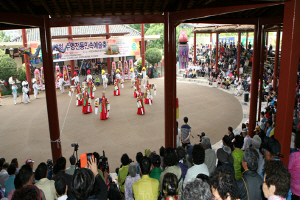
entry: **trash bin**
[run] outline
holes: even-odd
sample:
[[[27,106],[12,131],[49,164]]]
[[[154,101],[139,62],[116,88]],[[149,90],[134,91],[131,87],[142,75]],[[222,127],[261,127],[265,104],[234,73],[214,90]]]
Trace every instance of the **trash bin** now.
[[[249,93],[244,93],[244,102],[249,102]]]

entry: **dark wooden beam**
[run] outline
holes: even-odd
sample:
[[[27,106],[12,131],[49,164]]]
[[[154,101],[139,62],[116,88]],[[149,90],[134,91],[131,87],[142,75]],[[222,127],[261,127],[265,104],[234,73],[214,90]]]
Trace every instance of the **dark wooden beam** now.
[[[36,9],[32,2],[30,1],[26,1],[27,7],[27,8],[32,14],[37,16]]]
[[[69,13],[69,14],[72,18],[73,14],[71,5],[70,0],[65,0]]]
[[[15,1],[11,0],[9,1],[17,12],[20,12],[20,7],[19,6]],[[5,0],[1,0],[3,1]]]
[[[192,9],[180,11],[175,13],[171,13],[171,21],[175,23],[177,25],[183,21],[190,19],[194,19],[212,16],[219,15],[246,10],[254,9],[264,7],[273,6],[282,4],[282,2],[277,2],[275,3],[256,4],[248,5],[240,5],[224,7],[205,8],[197,9]]]
[[[5,24],[0,24],[0,30],[4,30],[19,29],[26,29],[35,28],[37,27],[29,26],[21,26],[17,25]]]
[[[102,16],[106,15],[105,14],[105,5],[104,0],[101,0],[101,8]]]
[[[52,1],[60,16],[61,17],[63,17],[63,13],[61,9],[59,4],[58,4],[57,0],[52,0]]]
[[[46,0],[41,0],[41,2],[44,7],[50,16],[53,17],[54,15],[48,4]]]
[[[92,34],[76,35],[67,35],[53,36],[50,38],[55,39],[71,38],[82,38],[97,37],[104,37],[119,36],[123,36],[127,34],[129,34],[129,32],[126,32],[122,33],[110,33],[96,34]]]
[[[183,4],[185,3],[183,2],[187,0],[179,0],[181,1],[177,0],[179,1],[175,1],[178,2],[176,9],[176,11],[181,10],[183,10],[181,9],[185,6]]]
[[[213,17],[197,19],[192,20],[184,21],[184,23],[195,23],[212,24],[256,24],[257,22],[257,18],[222,18],[222,16],[217,16],[219,17]],[[260,18],[260,20],[263,25],[266,24],[279,24],[283,22],[283,17],[272,17],[268,18]]]
[[[122,15],[125,15],[126,7],[126,0],[123,0],[122,3]]]
[[[116,8],[116,0],[112,0],[112,15],[116,15],[115,14],[116,9],[115,11]]]
[[[7,1],[1,0],[0,1],[0,5],[5,9],[9,11],[12,11],[12,9],[10,5],[5,2]]]
[[[13,13],[6,13],[0,12],[0,15],[1,23],[5,24],[16,25],[26,26],[39,27],[43,26],[43,18],[27,14]]]
[[[157,6],[158,2],[158,0],[155,0],[153,5],[151,13],[153,14],[151,15],[153,15]]]
[[[162,15],[134,15],[136,16],[128,15],[119,15],[117,16],[107,16],[87,17],[82,17],[62,18],[51,18],[50,21],[50,26],[53,27],[74,26],[95,25],[100,25],[98,24],[104,25],[125,24],[132,24],[153,23],[164,23],[164,16]]]
[[[84,11],[83,7],[82,0],[78,0],[78,2],[80,13],[83,18],[84,15]]]
[[[132,13],[133,16],[135,13],[136,6],[137,0],[133,0]]]
[[[165,12],[166,7],[168,4],[169,0],[164,0],[163,6],[162,7],[161,12]]]
[[[186,5],[185,9],[188,9],[190,7],[193,0],[187,0],[189,1],[185,1],[187,2]]]
[[[90,2],[90,8],[92,17],[93,16],[95,15],[94,8],[94,4],[93,0],[88,1]]]
[[[143,0],[143,5],[141,13],[143,16],[144,14],[145,13],[148,1],[149,0]]]

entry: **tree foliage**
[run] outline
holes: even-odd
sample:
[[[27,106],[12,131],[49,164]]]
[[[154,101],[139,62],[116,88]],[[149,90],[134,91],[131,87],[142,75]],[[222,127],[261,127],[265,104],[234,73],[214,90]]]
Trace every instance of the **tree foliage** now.
[[[22,82],[23,81],[27,80],[26,79],[26,69],[24,63],[22,66],[18,68],[17,73],[17,79]]]
[[[9,42],[10,40],[10,36],[5,34],[5,32],[4,31],[0,31],[0,42]]]
[[[130,25],[130,27],[135,29],[139,31],[140,33],[141,31],[141,24],[128,24],[129,27]],[[148,28],[149,30],[150,25],[151,24],[144,24],[144,31],[147,32]]]
[[[157,63],[161,61],[162,60],[162,56],[161,51],[157,48],[152,48],[148,49],[145,53],[145,58],[151,65],[152,63],[153,68],[155,65],[155,63]]]
[[[3,80],[8,79],[12,76],[16,75],[17,71],[17,64],[15,60],[10,57],[3,57],[0,62],[0,79]]]
[[[138,72],[141,72],[142,68],[142,59],[140,58],[137,62],[137,68]],[[148,65],[148,63],[146,60],[145,62],[145,66],[147,69]]]

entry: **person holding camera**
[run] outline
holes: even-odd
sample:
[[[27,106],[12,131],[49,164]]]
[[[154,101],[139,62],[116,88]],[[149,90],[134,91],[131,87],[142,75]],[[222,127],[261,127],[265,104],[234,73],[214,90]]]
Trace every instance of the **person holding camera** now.
[[[188,122],[188,117],[184,117],[184,123],[181,127],[181,136],[180,138],[182,142],[182,146],[185,148],[189,146],[190,146],[190,141],[191,131],[191,127],[187,124]]]

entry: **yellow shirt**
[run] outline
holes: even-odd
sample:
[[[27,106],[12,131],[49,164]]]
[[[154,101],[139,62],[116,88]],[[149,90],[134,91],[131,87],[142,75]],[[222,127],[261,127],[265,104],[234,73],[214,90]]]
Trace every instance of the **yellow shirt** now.
[[[132,187],[135,200],[157,200],[159,195],[159,181],[155,179],[149,177],[149,175],[143,175],[141,179],[135,182],[134,182]]]
[[[128,169],[129,165],[125,165],[127,166],[121,166],[123,167],[119,169],[118,177],[118,181],[120,185],[120,190],[123,194],[125,191],[125,180],[128,174]]]

